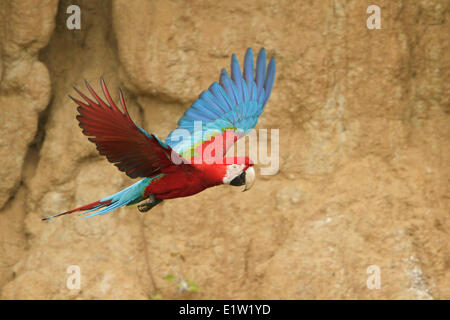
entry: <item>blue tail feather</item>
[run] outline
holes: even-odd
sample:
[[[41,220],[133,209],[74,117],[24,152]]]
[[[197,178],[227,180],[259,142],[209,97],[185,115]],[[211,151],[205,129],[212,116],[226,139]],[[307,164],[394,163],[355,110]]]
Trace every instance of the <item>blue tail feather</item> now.
[[[44,220],[49,220],[56,217],[72,213],[78,211],[82,211],[81,216],[91,212],[91,214],[82,218],[89,218],[98,215],[102,215],[120,207],[128,205],[132,205],[144,200],[146,197],[144,196],[145,190],[150,183],[157,180],[164,175],[160,174],[153,177],[143,179],[124,189],[113,195],[104,198],[100,200],[81,207],[41,219]]]
[[[102,215],[120,207],[137,203],[145,199],[144,196],[144,192],[146,188],[155,178],[159,178],[161,175],[157,175],[157,176],[149,178],[145,178],[113,195],[107,197],[100,200],[101,202],[105,202],[110,200],[112,202],[107,206],[102,208],[102,209],[82,218],[89,218],[98,215]],[[83,215],[96,210],[100,208],[94,208],[79,215]]]

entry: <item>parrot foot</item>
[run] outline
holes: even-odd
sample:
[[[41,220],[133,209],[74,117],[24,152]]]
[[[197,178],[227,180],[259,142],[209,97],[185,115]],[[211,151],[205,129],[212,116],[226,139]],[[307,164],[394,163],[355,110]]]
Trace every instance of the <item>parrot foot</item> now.
[[[162,202],[162,200],[161,199],[157,199],[153,198],[154,199],[149,199],[149,200],[143,203],[138,205],[138,210],[143,213],[148,211],[154,207],[155,206]]]

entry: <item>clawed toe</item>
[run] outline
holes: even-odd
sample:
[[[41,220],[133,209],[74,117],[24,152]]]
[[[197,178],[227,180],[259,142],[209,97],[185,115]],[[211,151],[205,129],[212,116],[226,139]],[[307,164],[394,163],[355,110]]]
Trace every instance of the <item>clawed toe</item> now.
[[[138,205],[138,210],[143,213],[148,211],[161,202],[163,201],[159,199],[153,199],[155,200],[150,200],[141,204]]]
[[[151,203],[147,203],[146,201],[146,203],[138,205],[138,210],[141,212],[146,212],[150,210],[152,208]]]

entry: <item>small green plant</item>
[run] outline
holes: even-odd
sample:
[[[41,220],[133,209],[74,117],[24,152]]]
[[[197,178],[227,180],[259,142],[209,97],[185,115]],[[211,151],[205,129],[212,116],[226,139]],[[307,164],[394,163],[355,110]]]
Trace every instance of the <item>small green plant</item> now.
[[[180,276],[176,276],[172,274],[167,274],[164,278],[166,285],[162,287],[162,289],[177,288],[179,293],[188,292],[199,292],[199,288],[197,284],[193,281],[189,279],[185,279],[184,277]],[[173,259],[178,260],[174,263],[180,262],[184,262],[185,258],[179,252],[173,252],[169,254]],[[164,299],[163,298],[162,294],[159,292],[151,296],[151,299],[156,300]]]
[[[164,279],[170,283],[176,283],[180,293],[185,291],[190,292],[198,292],[199,288],[197,284],[193,281],[188,279],[178,278],[173,275],[169,274]]]
[[[173,275],[167,275],[164,279],[167,281],[171,281],[176,279],[177,278]]]

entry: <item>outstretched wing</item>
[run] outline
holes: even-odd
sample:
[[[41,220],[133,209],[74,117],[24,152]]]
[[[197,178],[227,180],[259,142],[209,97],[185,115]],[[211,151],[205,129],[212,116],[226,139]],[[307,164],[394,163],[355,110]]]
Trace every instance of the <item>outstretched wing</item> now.
[[[112,99],[102,78],[101,80],[101,87],[109,105],[104,102],[96,93],[86,81],[86,86],[96,101],[94,101],[75,88],[74,88],[85,101],[85,103],[75,98],[71,97],[79,106],[78,109],[79,114],[77,118],[84,134],[90,137],[89,140],[95,143],[100,154],[105,156],[109,161],[113,163],[122,171],[132,178],[141,177],[150,177],[156,173],[161,169],[172,165],[171,156],[172,149],[167,145],[152,134],[149,134],[134,123],[128,113],[120,88],[119,93],[120,102],[125,113],[119,110]]]
[[[266,52],[264,48],[260,50],[257,59],[255,73],[253,52],[251,48],[246,51],[243,76],[236,55],[232,54],[231,65],[231,79],[225,69],[222,69],[219,83],[215,82],[206,91],[202,92],[199,97],[185,113],[178,123],[178,127],[170,133],[166,140],[167,144],[185,159],[190,159],[203,153],[204,149],[220,137],[222,141],[218,144],[222,150],[215,150],[224,155],[236,140],[244,136],[254,128],[260,115],[270,96],[275,78],[275,61],[272,57],[266,71]]]

